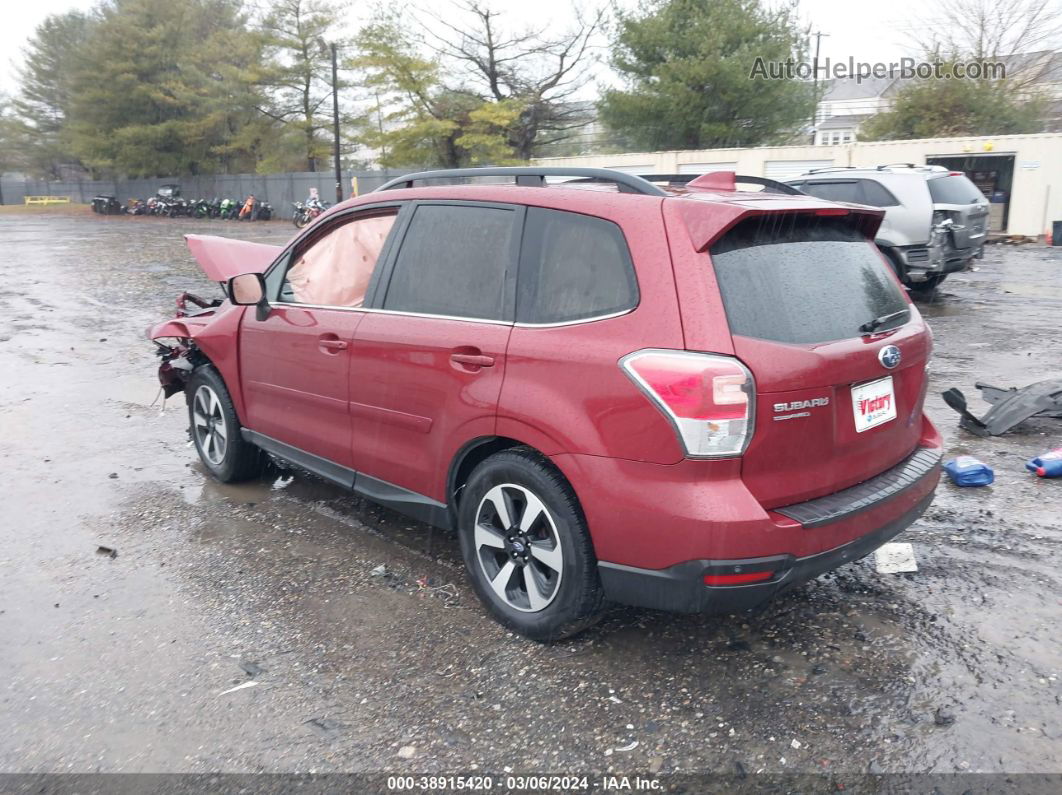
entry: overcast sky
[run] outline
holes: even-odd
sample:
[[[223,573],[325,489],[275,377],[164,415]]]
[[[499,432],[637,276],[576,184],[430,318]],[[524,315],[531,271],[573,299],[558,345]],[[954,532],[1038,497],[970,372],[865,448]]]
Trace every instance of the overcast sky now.
[[[814,29],[829,35],[822,39],[822,56],[828,56],[835,60],[853,56],[858,60],[872,62],[897,60],[909,50],[909,44],[903,33],[913,13],[920,13],[926,4],[921,0],[892,0],[882,3],[854,2],[850,0],[801,0],[802,14]],[[95,0],[31,0],[25,1],[5,2],[3,23],[0,29],[0,90],[11,94],[17,87],[15,69],[25,42],[39,23],[48,15],[74,9],[86,10],[95,5]],[[495,0],[492,5],[501,11],[510,8],[513,18],[525,24],[538,24],[544,19],[560,21],[572,18],[572,0]],[[367,8],[370,2],[357,2],[355,8]]]

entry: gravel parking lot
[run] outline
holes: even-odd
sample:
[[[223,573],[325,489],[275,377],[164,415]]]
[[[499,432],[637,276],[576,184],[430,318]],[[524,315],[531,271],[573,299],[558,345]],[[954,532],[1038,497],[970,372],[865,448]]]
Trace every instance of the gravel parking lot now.
[[[807,585],[755,615],[709,618],[615,608],[599,626],[572,641],[546,647],[511,635],[488,618],[465,583],[456,541],[304,476],[275,472],[253,483],[227,487],[207,477],[187,443],[183,401],[154,406],[156,361],[142,329],[171,313],[174,296],[188,287],[211,296],[180,235],[205,232],[280,243],[293,231],[290,225],[88,216],[1,214],[0,412],[3,485],[0,562],[0,770],[11,772],[403,771],[414,772],[817,773],[839,783],[868,772],[1062,773],[1062,480],[1040,480],[1023,471],[1024,460],[1062,443],[1062,420],[1033,420],[1004,437],[982,440],[964,433],[938,394],[959,385],[981,414],[975,379],[1015,386],[1061,374],[1062,248],[992,246],[976,270],[951,276],[933,303],[920,305],[936,336],[928,410],[945,435],[947,456],[972,453],[996,468],[995,486],[961,490],[944,483],[927,515],[899,538],[915,546],[918,573],[883,575],[867,559]]]

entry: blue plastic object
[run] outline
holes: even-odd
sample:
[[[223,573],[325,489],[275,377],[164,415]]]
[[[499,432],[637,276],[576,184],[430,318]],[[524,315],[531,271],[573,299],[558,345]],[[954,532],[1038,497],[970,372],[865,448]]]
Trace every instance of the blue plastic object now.
[[[1025,464],[1027,469],[1040,477],[1053,478],[1058,477],[1062,477],[1062,446],[1042,455],[1032,459]]]
[[[960,456],[945,463],[944,468],[954,484],[964,487],[976,487],[988,485],[994,482],[994,472],[988,465],[971,456]]]

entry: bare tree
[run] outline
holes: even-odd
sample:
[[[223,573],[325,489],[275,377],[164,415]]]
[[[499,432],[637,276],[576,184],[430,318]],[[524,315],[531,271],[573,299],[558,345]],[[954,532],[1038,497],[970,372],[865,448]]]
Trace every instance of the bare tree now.
[[[593,118],[589,103],[575,101],[591,78],[589,67],[593,58],[595,36],[601,29],[606,9],[602,8],[587,16],[578,12],[575,24],[568,30],[559,34],[547,34],[546,27],[516,32],[507,29],[499,13],[480,0],[465,0],[454,4],[455,14],[444,18],[436,13],[426,13],[422,26],[426,44],[460,69],[464,81],[453,90],[471,94],[479,99],[512,105],[518,113],[516,121],[509,127],[508,142],[517,158],[527,160],[540,148],[572,137]]]
[[[938,0],[929,12],[915,20],[908,31],[914,42],[925,52],[953,58],[995,59],[1047,49],[1053,50],[1062,45],[1062,0]]]

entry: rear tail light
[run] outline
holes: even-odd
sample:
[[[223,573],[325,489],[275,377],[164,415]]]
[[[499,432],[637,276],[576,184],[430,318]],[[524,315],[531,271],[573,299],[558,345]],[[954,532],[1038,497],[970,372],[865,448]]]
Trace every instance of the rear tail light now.
[[[754,384],[752,375],[742,363],[733,357],[673,350],[656,350],[650,349],[629,354],[620,361],[621,368],[668,418],[674,427],[688,456],[694,458],[731,457],[741,455],[747,447],[753,433]]]

